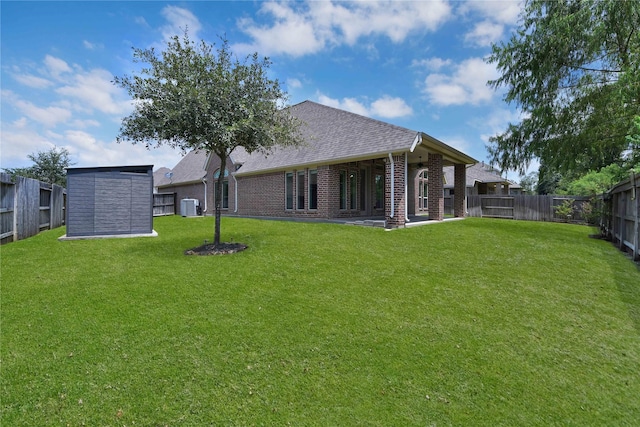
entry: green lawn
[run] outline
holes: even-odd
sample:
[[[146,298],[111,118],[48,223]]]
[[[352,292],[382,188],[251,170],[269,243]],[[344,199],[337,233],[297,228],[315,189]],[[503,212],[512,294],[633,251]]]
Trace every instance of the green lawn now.
[[[475,218],[394,231],[338,225],[223,218],[223,240],[247,243],[250,249],[233,255],[203,257],[182,255],[184,250],[212,239],[213,219],[166,217],[154,220],[158,238],[71,241],[57,242],[64,228],[1,247],[1,426],[59,426],[346,425],[381,426],[514,425],[638,425],[640,418],[640,270],[608,242],[587,238],[594,230],[583,226]]]

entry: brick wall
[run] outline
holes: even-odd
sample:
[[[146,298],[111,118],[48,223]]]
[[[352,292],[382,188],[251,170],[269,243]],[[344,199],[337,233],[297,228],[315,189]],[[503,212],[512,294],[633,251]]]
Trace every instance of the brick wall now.
[[[237,177],[238,185],[238,214],[252,216],[297,217],[316,218],[345,218],[358,217],[369,214],[382,214],[381,210],[372,209],[363,212],[360,197],[362,175],[361,169],[366,169],[369,174],[368,201],[372,206],[375,200],[375,186],[373,180],[376,161],[367,161],[344,164],[319,166],[311,169],[317,170],[317,209],[309,209],[309,168],[301,169],[304,173],[304,209],[297,209],[298,192],[297,179],[298,170],[283,171],[251,176],[243,176]],[[285,209],[286,172],[292,172],[294,177],[293,194],[293,209]],[[345,175],[346,183],[346,209],[340,209],[340,176],[342,171]],[[352,174],[357,174],[357,191],[352,195],[348,177]],[[355,208],[351,209],[351,198],[355,198]],[[231,177],[230,182],[230,193],[232,181]]]
[[[464,217],[466,214],[466,164],[456,164],[454,167],[454,190],[455,188],[454,204],[453,208],[455,217]]]
[[[204,186],[202,182],[196,183],[180,185],[165,187],[159,189],[159,192],[169,192],[167,193],[174,192],[175,194],[176,214],[180,215],[180,204],[182,199],[195,199],[199,200],[201,206],[204,210]]]
[[[428,156],[427,166],[429,171],[428,176],[429,181],[428,188],[428,198],[429,218],[433,220],[443,221],[444,217],[443,178],[443,159],[441,154],[434,154],[430,153]]]
[[[386,167],[385,190],[385,207],[387,227],[399,227],[404,226],[405,222],[405,154],[397,156],[392,156],[393,161],[394,191],[391,191],[391,183],[392,165],[391,161],[387,159]],[[393,218],[390,214],[392,211],[392,204],[391,202],[393,192]]]

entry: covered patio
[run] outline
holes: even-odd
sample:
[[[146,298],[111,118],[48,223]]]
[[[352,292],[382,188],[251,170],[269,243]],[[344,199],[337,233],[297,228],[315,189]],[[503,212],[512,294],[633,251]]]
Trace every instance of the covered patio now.
[[[388,228],[402,227],[420,218],[418,206],[426,199],[428,219],[432,221],[444,221],[444,166],[454,166],[455,175],[454,180],[454,190],[455,194],[465,195],[466,183],[466,165],[477,163],[476,160],[430,136],[424,133],[419,132],[409,150],[398,154],[390,154],[386,160],[385,181],[385,221]],[[454,217],[461,218],[466,215],[466,196],[456,197],[453,209]]]

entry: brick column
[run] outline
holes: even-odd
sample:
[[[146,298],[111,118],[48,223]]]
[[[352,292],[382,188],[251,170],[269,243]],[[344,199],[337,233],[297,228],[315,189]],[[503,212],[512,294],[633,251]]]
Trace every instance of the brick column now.
[[[317,202],[318,206],[318,216],[328,219],[334,210],[331,204],[332,201],[331,194],[338,192],[338,186],[332,176],[329,166],[319,166],[317,169],[318,173],[317,177],[318,191],[318,198]]]
[[[466,164],[455,164],[454,169],[454,217],[465,217],[466,213]]]
[[[443,159],[441,154],[435,154],[429,153],[427,162],[428,172],[428,200],[429,218],[432,220],[442,221],[444,218],[444,205],[443,182]]]
[[[385,214],[386,224],[388,228],[404,227],[405,221],[405,154],[396,156],[392,156],[393,160],[393,179],[394,183],[393,196],[393,217],[391,216],[392,212],[391,201],[392,193],[391,188],[392,164],[388,157],[386,158],[385,173]]]

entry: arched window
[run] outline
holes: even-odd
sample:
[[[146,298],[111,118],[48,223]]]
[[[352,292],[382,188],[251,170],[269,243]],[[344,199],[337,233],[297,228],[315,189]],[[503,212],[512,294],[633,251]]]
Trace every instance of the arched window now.
[[[214,173],[213,177],[214,179],[218,179],[220,175],[220,168],[218,168]],[[227,178],[229,174],[229,171],[226,169],[225,168],[224,174],[224,178]]]

